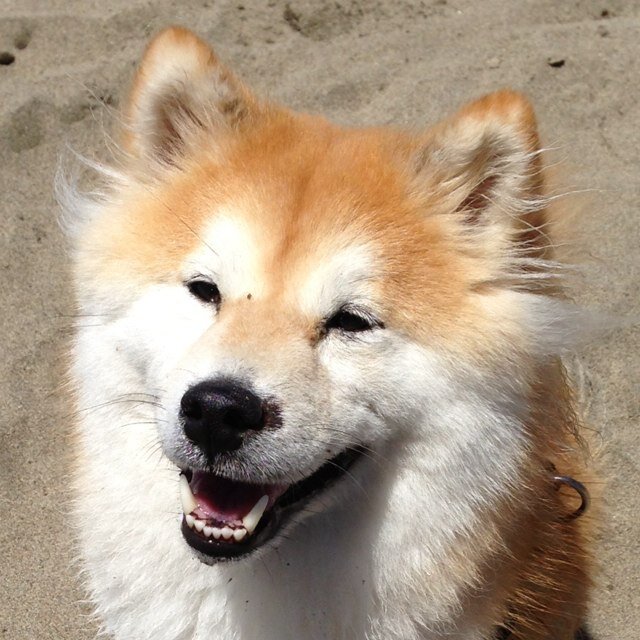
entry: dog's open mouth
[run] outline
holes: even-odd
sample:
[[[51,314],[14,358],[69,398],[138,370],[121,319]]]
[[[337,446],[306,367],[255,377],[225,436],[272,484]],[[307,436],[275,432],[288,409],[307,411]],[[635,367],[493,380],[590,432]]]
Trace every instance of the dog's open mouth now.
[[[251,484],[232,480],[204,471],[183,471],[180,478],[180,492],[183,511],[182,532],[187,543],[200,553],[213,559],[235,558],[252,552],[274,536],[292,513],[298,510],[313,496],[328,488],[336,480],[345,474],[350,466],[363,454],[362,448],[349,448],[327,462],[311,475],[295,484]]]

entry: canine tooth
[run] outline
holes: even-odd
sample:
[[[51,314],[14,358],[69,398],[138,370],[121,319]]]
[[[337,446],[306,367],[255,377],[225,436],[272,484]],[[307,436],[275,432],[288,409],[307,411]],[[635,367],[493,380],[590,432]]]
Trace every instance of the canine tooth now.
[[[205,526],[203,530],[204,535],[207,537],[211,537],[213,533],[213,527],[207,526]]]
[[[197,519],[195,519],[195,527],[198,532],[202,532],[202,531],[205,526],[205,522],[201,520]]]
[[[264,495],[257,502],[249,513],[243,518],[242,523],[249,534],[252,534],[260,520],[266,509],[269,499],[268,495]]]
[[[221,534],[224,539],[227,540],[231,538],[233,534],[233,530],[230,528],[225,526],[221,531]]]
[[[240,541],[247,535],[247,530],[243,528],[239,528],[234,530],[233,535],[234,539],[239,542]]]
[[[220,529],[216,527],[212,527],[212,534],[213,536],[216,540],[220,538],[222,534],[221,529]]]
[[[197,508],[198,504],[194,497],[189,485],[187,478],[183,475],[180,475],[180,495],[182,507],[185,514],[189,514]]]
[[[185,517],[187,525],[191,528],[193,528],[195,521],[195,517],[194,517],[190,515],[186,515]]]

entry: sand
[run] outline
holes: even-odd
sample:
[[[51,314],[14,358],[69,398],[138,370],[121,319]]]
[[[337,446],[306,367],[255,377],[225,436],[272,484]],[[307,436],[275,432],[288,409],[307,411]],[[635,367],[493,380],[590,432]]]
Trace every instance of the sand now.
[[[614,315],[640,318],[639,224],[640,2],[627,0],[516,1],[431,0],[422,2],[372,1],[280,1],[66,0],[0,0],[0,288],[1,293],[0,424],[0,639],[91,639],[95,632],[73,564],[73,546],[67,518],[70,408],[60,391],[65,344],[69,336],[71,305],[65,241],[57,225],[52,183],[58,158],[68,145],[88,155],[105,156],[112,113],[148,36],[166,24],[180,23],[198,31],[258,89],[297,108],[324,112],[342,123],[395,123],[414,126],[430,123],[470,98],[507,85],[528,93],[536,106],[544,139],[570,167],[569,189],[594,189],[592,201],[579,220],[593,264],[577,299]],[[640,625],[640,553],[640,505],[638,372],[640,368],[639,333],[628,326],[580,352],[579,378],[608,480],[603,531],[597,544],[601,570],[593,600],[591,623],[596,638],[636,639]]]

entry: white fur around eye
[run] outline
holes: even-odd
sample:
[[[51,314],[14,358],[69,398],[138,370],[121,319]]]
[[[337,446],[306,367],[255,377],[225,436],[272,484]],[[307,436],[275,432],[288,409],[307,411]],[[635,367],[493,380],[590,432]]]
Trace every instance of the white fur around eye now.
[[[372,281],[376,274],[376,262],[372,249],[366,245],[356,245],[325,256],[318,256],[310,270],[298,276],[298,285],[291,288],[296,292],[297,302],[303,313],[315,318],[323,318],[337,311],[341,304],[367,302],[372,296]]]
[[[244,297],[249,293],[259,296],[264,287],[264,269],[261,261],[262,255],[261,251],[262,247],[256,236],[256,231],[251,229],[235,211],[230,209],[222,209],[215,214],[211,222],[198,234],[201,240],[196,249],[183,263],[183,278],[188,279],[193,278],[200,274],[208,276],[218,287],[224,300]]]

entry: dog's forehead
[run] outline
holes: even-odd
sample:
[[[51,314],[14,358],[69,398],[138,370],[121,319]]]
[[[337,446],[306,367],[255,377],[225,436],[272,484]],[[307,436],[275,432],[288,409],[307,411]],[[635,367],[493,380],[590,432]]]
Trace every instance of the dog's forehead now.
[[[411,319],[428,316],[432,327],[439,313],[449,319],[464,292],[468,272],[460,263],[460,256],[452,248],[443,216],[432,215],[417,194],[405,162],[407,150],[403,137],[397,145],[394,134],[376,131],[347,131],[287,125],[287,130],[258,132],[233,143],[224,156],[197,155],[154,190],[134,187],[112,211],[120,225],[107,214],[91,226],[82,263],[90,270],[95,259],[100,261],[100,277],[115,282],[129,282],[133,273],[141,284],[183,281],[205,273],[217,284],[226,300],[285,297],[283,308],[316,318],[349,301],[388,310],[397,316],[399,324],[409,322],[413,332],[423,324]]]
[[[269,143],[254,138],[235,148],[222,165],[216,165],[210,172],[215,178],[210,185],[200,182],[201,193],[193,201],[211,203],[197,228],[201,240],[189,258],[190,264],[204,264],[228,299],[252,297],[284,298],[287,307],[307,316],[319,317],[348,302],[380,309],[393,300],[396,308],[410,307],[412,317],[418,314],[416,303],[417,292],[427,284],[429,289],[422,298],[437,306],[441,297],[447,303],[457,280],[454,261],[444,244],[440,219],[426,219],[425,212],[415,196],[405,163],[406,151],[402,137],[397,148],[394,136],[385,132],[320,132],[320,142],[305,129],[293,141],[270,138]]]
[[[221,280],[220,284],[231,296],[259,296],[274,292],[295,294],[297,306],[305,312],[316,311],[318,307],[365,297],[371,294],[372,282],[383,273],[381,244],[396,236],[396,244],[403,236],[396,205],[407,195],[403,172],[394,161],[394,148],[391,140],[379,135],[343,131],[312,121],[312,126],[302,127],[298,121],[289,124],[296,129],[277,136],[269,131],[267,142],[258,136],[234,147],[223,163],[212,170],[215,179],[210,186],[201,183],[203,193],[195,196],[200,203],[212,200],[208,214],[202,217],[197,231],[201,241],[185,263],[188,270],[202,264],[202,270]]]
[[[305,314],[314,315],[324,312],[337,304],[372,298],[374,290],[374,282],[381,272],[380,257],[375,245],[355,229],[348,231],[343,228],[339,235],[316,232],[318,226],[311,224],[310,232],[302,233],[292,242],[292,232],[281,224],[270,224],[237,205],[222,206],[204,225],[199,234],[201,241],[184,262],[183,269],[186,278],[199,274],[206,274],[216,281],[229,298],[280,296]]]

